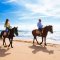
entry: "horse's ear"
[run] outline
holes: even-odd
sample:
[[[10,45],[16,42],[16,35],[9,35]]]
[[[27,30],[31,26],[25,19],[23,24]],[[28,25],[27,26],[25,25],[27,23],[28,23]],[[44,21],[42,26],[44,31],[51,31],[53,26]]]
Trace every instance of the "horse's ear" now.
[[[14,26],[14,28],[15,28],[15,27]]]
[[[14,28],[18,28],[18,26],[17,26]]]
[[[53,26],[51,25],[50,25],[51,27]]]
[[[48,25],[51,26],[53,25]]]
[[[18,29],[18,26],[17,27]]]

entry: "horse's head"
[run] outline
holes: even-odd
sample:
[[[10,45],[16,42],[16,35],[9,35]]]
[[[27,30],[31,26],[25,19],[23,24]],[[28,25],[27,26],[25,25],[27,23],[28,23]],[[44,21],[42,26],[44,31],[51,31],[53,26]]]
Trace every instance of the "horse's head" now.
[[[14,27],[14,32],[17,37],[18,35],[18,27]]]
[[[53,28],[50,24],[48,27],[48,29],[52,34],[53,32]]]

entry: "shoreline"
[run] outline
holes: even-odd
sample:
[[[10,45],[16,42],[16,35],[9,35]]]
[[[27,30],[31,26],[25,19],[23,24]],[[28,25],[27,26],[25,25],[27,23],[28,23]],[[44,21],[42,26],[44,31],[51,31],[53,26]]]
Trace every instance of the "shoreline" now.
[[[23,38],[18,38],[14,37],[13,39],[14,41],[23,42],[29,43],[33,43],[33,39],[29,39]],[[57,40],[57,41],[51,39],[47,39],[46,43],[49,44],[55,44],[60,45],[60,41]],[[38,38],[38,42],[40,43],[42,41],[41,38]],[[6,39],[9,41],[7,37]],[[0,40],[2,41],[1,37]],[[36,41],[35,40],[35,42],[36,42]]]
[[[17,38],[15,36],[13,40],[22,41],[33,42],[33,39],[31,38],[32,39],[28,38]],[[58,44],[60,44],[60,41],[58,40],[46,39],[46,43]],[[41,37],[37,39],[39,43],[40,42],[42,41],[41,38]]]
[[[33,42],[32,41],[22,40],[15,40],[13,41],[25,43],[29,43],[33,44]],[[60,44],[51,43],[47,43],[47,46],[54,45],[60,45]],[[38,45],[36,42],[34,44]],[[40,44],[40,46],[41,46],[41,45]]]

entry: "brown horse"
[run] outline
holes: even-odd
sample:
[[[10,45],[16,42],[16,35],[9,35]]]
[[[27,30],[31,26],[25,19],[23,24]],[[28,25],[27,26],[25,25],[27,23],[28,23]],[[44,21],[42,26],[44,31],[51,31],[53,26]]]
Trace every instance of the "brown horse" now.
[[[13,48],[12,43],[14,35],[14,33],[17,37],[18,36],[18,32],[17,27],[15,27],[9,30],[9,35],[8,32],[2,31],[1,33],[1,37],[3,37],[3,46],[7,46],[6,45],[5,39],[8,38],[10,43],[8,46],[9,47],[10,45],[12,49]]]
[[[42,37],[42,41],[40,44],[42,44],[44,41],[44,45],[46,45],[46,37],[48,32],[48,31],[52,33],[53,33],[53,29],[51,25],[44,27],[41,32],[37,29],[36,29],[32,31],[32,34],[34,38],[33,41],[33,45],[34,43],[35,38],[38,44],[39,44],[36,37],[38,37],[36,36]],[[43,40],[44,37],[45,39]]]

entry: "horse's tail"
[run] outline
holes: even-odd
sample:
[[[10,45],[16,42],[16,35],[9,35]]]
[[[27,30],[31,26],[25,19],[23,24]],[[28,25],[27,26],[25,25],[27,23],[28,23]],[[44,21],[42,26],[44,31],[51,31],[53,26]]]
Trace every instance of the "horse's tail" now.
[[[34,34],[33,35],[34,30],[33,29],[32,34],[33,36]]]
[[[34,29],[32,32],[33,37],[34,35],[35,37],[36,32]]]
[[[0,38],[2,38],[2,35],[0,33]]]
[[[2,38],[3,32],[3,30],[0,34],[0,38]]]

